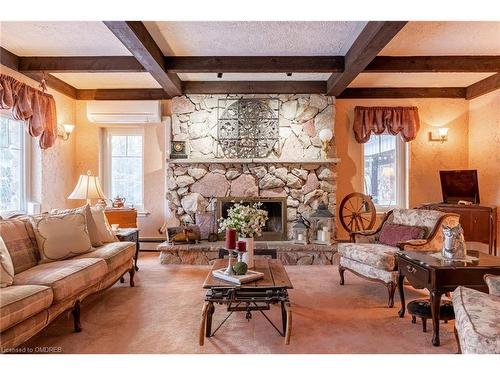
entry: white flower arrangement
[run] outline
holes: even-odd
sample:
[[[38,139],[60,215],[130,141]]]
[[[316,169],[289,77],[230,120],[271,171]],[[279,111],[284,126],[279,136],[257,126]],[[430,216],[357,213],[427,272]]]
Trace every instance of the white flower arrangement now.
[[[219,232],[223,232],[228,228],[235,229],[241,237],[258,237],[262,235],[262,229],[268,219],[268,212],[259,208],[263,203],[255,203],[251,205],[245,205],[241,202],[233,205],[228,211],[227,218],[223,219],[224,218],[219,219]]]

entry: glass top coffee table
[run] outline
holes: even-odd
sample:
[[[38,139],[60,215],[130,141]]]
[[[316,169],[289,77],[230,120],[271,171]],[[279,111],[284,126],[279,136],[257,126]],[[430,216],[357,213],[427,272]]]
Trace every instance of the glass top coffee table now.
[[[489,291],[483,279],[485,274],[500,275],[500,257],[493,256],[485,253],[469,250],[466,255],[476,259],[469,261],[453,261],[435,258],[436,251],[424,252],[397,252],[396,257],[399,274],[398,285],[401,303],[401,308],[398,316],[403,317],[406,309],[403,282],[405,277],[412,286],[418,289],[429,289],[433,328],[433,334],[432,343],[435,347],[440,345],[439,334],[439,314],[442,294],[454,291],[459,285],[485,292]]]
[[[264,278],[240,285],[236,285],[212,276],[212,271],[227,267],[227,259],[219,259],[215,261],[202,287],[207,290],[204,305],[202,311],[202,318],[199,335],[199,344],[204,346],[204,338],[213,336],[230,316],[236,311],[245,312],[248,320],[252,319],[252,311],[259,311],[285,340],[285,344],[289,344],[290,340],[292,323],[292,311],[289,299],[288,292],[293,286],[283,265],[280,260],[272,259],[256,258],[253,270],[264,273]],[[279,304],[281,309],[282,329],[278,328],[264,312],[274,304]],[[225,305],[229,313],[222,321],[216,329],[212,331],[212,322],[216,304]]]

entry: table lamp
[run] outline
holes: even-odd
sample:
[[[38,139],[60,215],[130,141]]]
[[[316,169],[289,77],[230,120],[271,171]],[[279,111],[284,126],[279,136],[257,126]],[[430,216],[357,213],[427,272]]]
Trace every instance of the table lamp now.
[[[85,199],[89,205],[91,200],[92,199],[101,199],[105,200],[106,198],[102,190],[99,180],[97,176],[92,176],[91,171],[88,171],[86,175],[80,175],[78,182],[75,188],[72,193],[68,197],[68,199]]]

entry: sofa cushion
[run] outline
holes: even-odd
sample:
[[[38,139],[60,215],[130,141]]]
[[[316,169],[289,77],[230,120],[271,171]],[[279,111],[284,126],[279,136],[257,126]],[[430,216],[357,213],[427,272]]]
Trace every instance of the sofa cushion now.
[[[500,354],[500,297],[494,296],[461,286],[459,286],[453,293],[452,297],[455,314],[455,326],[457,330],[461,348],[464,354]]]
[[[2,237],[11,257],[14,268],[14,274],[19,273],[37,265],[39,259],[39,255],[34,235],[32,226],[28,218],[18,219],[0,220],[0,237]]]
[[[489,294],[494,295],[500,297],[500,275],[496,275],[486,274],[484,278],[489,290]]]
[[[381,280],[386,283],[392,282],[396,284],[397,283],[398,273],[395,271],[388,271],[375,268],[369,265],[358,262],[345,257],[341,257],[339,263],[340,265],[368,278]]]
[[[373,267],[387,271],[391,271],[395,269],[395,253],[398,249],[394,247],[382,244],[362,243],[338,243],[338,251],[342,256]]]
[[[76,257],[79,259],[88,258],[100,258],[105,260],[107,264],[110,271],[117,268],[131,259],[135,255],[136,244],[132,242],[115,242],[109,243],[97,248],[93,251]]]
[[[14,267],[9,253],[1,236],[0,237],[0,288],[7,287],[13,283],[14,275]]]
[[[82,213],[85,215],[86,219],[87,228],[92,246],[96,247],[104,245],[102,241],[101,241],[97,226],[94,220],[91,210],[90,206],[91,205],[87,204],[81,207],[70,209],[55,209],[51,210],[51,214],[61,214],[78,213]]]
[[[41,258],[40,263],[44,263],[62,260],[68,258],[91,251],[92,247],[87,228],[85,213],[78,212],[65,214],[50,214],[31,218]]]
[[[440,218],[446,214],[445,212],[435,210],[415,209],[394,209],[392,215],[393,216],[392,223],[397,224],[409,226],[413,226],[425,228],[426,232],[425,234],[425,238],[430,236]]]
[[[58,302],[75,295],[86,288],[98,283],[108,271],[105,260],[94,258],[89,258],[85,259],[73,259],[41,264],[14,276],[14,285],[42,285],[51,287],[54,295],[54,302]]]
[[[19,286],[12,286],[5,288],[1,291],[0,306],[0,333],[47,308],[52,304],[53,298],[53,293],[50,287],[38,285],[21,285]]]
[[[379,243],[391,246],[397,246],[398,243],[416,239],[422,239],[425,234],[425,229],[419,227],[396,224],[387,223],[383,225],[380,234],[379,239]]]
[[[95,206],[90,208],[99,233],[100,238],[103,243],[117,242],[118,239],[113,232],[106,216],[104,212],[104,207]]]

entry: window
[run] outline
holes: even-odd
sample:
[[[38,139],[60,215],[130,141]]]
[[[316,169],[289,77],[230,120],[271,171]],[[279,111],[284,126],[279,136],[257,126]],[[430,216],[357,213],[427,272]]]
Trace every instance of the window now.
[[[4,113],[0,113],[0,213],[9,213],[22,211],[26,211],[26,199],[28,182],[26,165],[28,148],[24,130],[25,125],[23,121],[15,120],[9,115]]]
[[[396,207],[406,207],[406,159],[405,144],[400,137],[387,134],[380,135],[372,135],[367,143],[364,144],[364,177],[365,193],[371,196],[376,207],[380,210],[387,210]]]
[[[126,198],[125,205],[131,205],[139,210],[143,208],[143,134],[141,129],[109,129],[105,131],[107,135],[106,150],[106,162],[105,173],[106,189],[108,198],[113,198],[118,196]]]

